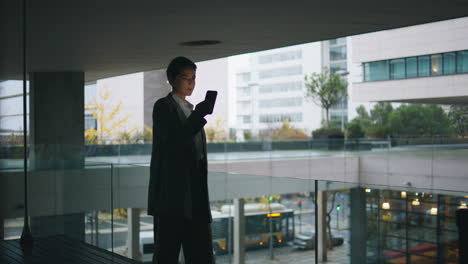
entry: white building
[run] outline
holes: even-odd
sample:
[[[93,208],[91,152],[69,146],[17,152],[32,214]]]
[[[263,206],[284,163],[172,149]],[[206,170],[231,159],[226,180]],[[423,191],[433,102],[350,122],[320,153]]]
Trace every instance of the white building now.
[[[324,110],[310,99],[305,97],[305,85],[304,76],[313,73],[320,73],[325,66],[333,72],[337,72],[345,78],[349,75],[348,57],[347,53],[349,42],[347,37],[328,41],[317,42],[252,53],[240,56],[237,60],[244,63],[231,62],[230,67],[237,67],[237,78],[235,83],[236,113],[236,120],[235,127],[237,131],[237,138],[243,141],[245,131],[255,136],[266,134],[272,129],[280,126],[284,120],[288,119],[295,128],[302,129],[309,135],[315,129],[319,128],[324,117]],[[330,119],[342,119],[345,123],[348,118],[346,100],[329,109]]]

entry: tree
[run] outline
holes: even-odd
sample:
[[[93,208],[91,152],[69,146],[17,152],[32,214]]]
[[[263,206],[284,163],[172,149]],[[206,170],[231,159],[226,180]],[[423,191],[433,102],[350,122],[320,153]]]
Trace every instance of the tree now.
[[[463,136],[468,135],[468,106],[464,105],[451,105],[450,110],[448,115],[453,126],[456,134],[459,136]]]
[[[370,116],[368,112],[364,106],[362,105],[361,105],[356,108],[357,115],[358,113],[358,118],[363,119],[370,119]]]
[[[219,142],[226,141],[227,137],[226,131],[224,128],[224,121],[220,119],[216,119],[215,124],[210,126],[205,129],[206,136],[208,142]]]
[[[122,103],[120,99],[116,105],[112,106],[111,105],[110,91],[106,90],[99,92],[98,96],[93,99],[91,103],[85,105],[85,110],[90,110],[93,116],[97,121],[97,128],[91,128],[85,131],[85,140],[87,144],[105,144],[114,139],[120,134],[125,132],[126,127],[125,125],[131,115],[127,115],[122,117],[119,116]],[[128,130],[133,132],[135,128]]]
[[[425,136],[448,135],[451,133],[452,129],[450,121],[447,115],[442,108],[438,105],[411,104],[409,105],[402,105],[394,111],[391,114],[389,121],[392,132],[400,136]]]
[[[347,91],[345,81],[338,74],[332,73],[325,67],[321,73],[314,73],[305,76],[306,93],[305,96],[310,98],[318,105],[325,109],[326,115],[326,120],[327,128],[330,126],[329,121],[329,111],[330,107],[343,100],[347,98]]]
[[[370,112],[370,118],[373,124],[373,125],[378,126],[385,127],[389,126],[389,122],[390,116],[393,111],[393,106],[388,102],[378,102],[378,103],[374,105],[373,109]]]
[[[309,138],[305,133],[303,130],[294,128],[294,127],[290,122],[288,119],[285,119],[280,127],[277,128],[272,130],[271,135],[271,139],[274,140],[296,140],[307,139]]]
[[[253,136],[252,138],[252,134],[250,130],[244,130],[243,133],[244,140],[248,141],[251,140],[252,140]]]
[[[354,139],[363,138],[365,134],[364,130],[359,118],[355,118],[348,124],[347,131],[346,136],[347,134],[347,138]]]

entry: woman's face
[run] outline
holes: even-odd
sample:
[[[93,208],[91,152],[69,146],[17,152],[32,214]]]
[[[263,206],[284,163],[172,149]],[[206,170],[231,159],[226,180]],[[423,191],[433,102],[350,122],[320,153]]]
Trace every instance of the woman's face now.
[[[183,98],[187,96],[191,96],[195,86],[196,71],[190,68],[186,68],[175,78],[173,86],[174,90],[175,93],[179,96]]]

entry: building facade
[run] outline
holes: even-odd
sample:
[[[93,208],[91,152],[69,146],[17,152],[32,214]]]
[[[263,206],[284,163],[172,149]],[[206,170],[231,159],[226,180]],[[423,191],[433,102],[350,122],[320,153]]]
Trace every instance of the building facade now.
[[[360,35],[352,37],[353,53],[352,62],[362,66],[362,73],[361,80],[353,84],[353,100],[362,102],[377,101],[447,104],[465,104],[468,100],[468,17],[450,20]]]
[[[321,127],[321,123],[325,114],[322,108],[310,98],[305,96],[306,88],[304,77],[313,73],[320,73],[324,68],[328,68],[331,72],[341,75],[346,81],[349,71],[347,51],[349,42],[346,37],[332,40],[305,44],[258,52],[244,55],[247,62],[238,67],[235,84],[236,100],[236,132],[238,140],[244,140],[246,135],[261,138],[268,138],[269,132],[282,124],[284,120],[288,120],[296,129],[302,129],[309,137],[312,131]],[[348,107],[347,98],[330,108],[329,116],[331,120],[340,120],[343,124],[347,122],[348,116]]]

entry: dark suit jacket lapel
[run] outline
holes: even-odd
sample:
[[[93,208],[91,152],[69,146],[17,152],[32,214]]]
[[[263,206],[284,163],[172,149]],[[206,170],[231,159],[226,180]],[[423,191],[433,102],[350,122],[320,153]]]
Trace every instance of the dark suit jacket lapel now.
[[[169,93],[168,97],[167,95],[168,100],[177,113],[179,120],[180,123],[184,122],[187,119],[185,115],[178,104],[174,99],[172,96],[172,93]]]

